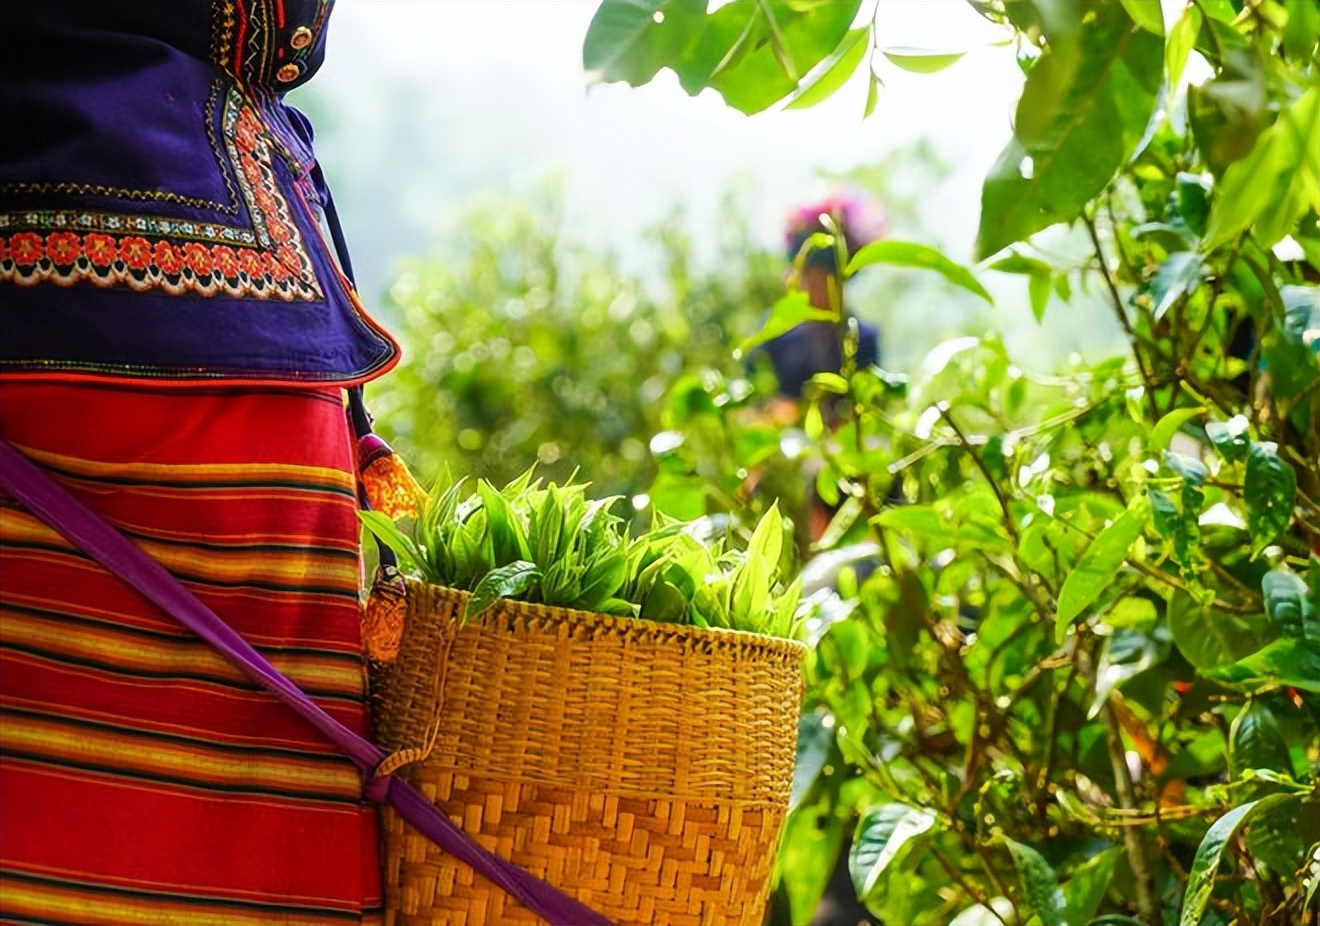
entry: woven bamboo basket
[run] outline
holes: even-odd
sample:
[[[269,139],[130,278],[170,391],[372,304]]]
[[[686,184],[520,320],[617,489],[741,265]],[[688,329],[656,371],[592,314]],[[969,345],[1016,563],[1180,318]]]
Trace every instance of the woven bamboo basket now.
[[[387,751],[433,742],[428,757],[405,770],[408,779],[481,845],[553,884],[619,924],[690,926],[756,926],[762,919],[778,837],[788,807],[800,706],[803,645],[781,639],[618,618],[503,600],[459,631],[456,627],[466,593],[410,583],[407,626],[396,663],[373,673],[372,686],[377,738]],[[386,806],[383,823],[388,926],[537,924],[543,921],[429,842]]]

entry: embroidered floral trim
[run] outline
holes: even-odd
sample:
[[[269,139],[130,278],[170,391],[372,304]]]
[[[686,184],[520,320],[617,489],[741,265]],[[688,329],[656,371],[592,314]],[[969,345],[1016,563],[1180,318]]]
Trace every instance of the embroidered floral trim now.
[[[28,229],[65,230],[80,232],[99,231],[114,235],[131,234],[177,238],[247,247],[258,246],[258,236],[254,229],[151,216],[130,216],[107,213],[87,213],[49,210],[29,211],[0,214],[0,231],[12,227]]]
[[[63,285],[86,282],[101,286],[125,286],[137,291],[161,290],[173,294],[192,293],[268,299],[320,301],[322,294],[304,243],[271,168],[274,144],[253,105],[234,87],[228,89],[222,118],[224,143],[252,223],[248,228],[144,216],[35,210],[0,214],[0,280],[26,285],[47,282]]]

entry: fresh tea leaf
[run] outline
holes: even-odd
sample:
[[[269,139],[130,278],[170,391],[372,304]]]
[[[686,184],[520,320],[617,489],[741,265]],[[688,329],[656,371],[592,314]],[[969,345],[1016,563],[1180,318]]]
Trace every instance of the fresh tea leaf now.
[[[783,524],[777,500],[759,521],[742,562],[736,570],[731,607],[730,620],[740,625],[750,624],[757,625],[771,609],[770,593],[779,562],[783,539]]]
[[[395,553],[404,569],[422,574],[426,571],[423,566],[425,559],[424,553],[411,538],[399,530],[392,519],[377,511],[358,511],[359,518],[375,536]]]
[[[1238,415],[1227,422],[1214,421],[1206,423],[1206,433],[1220,455],[1227,462],[1235,462],[1246,458],[1249,451],[1249,441],[1247,435],[1249,423],[1245,416]]]
[[[1042,926],[1068,926],[1065,918],[1066,900],[1059,887],[1054,870],[1035,849],[1010,839],[1005,839],[1019,876],[1026,917],[1038,917]]]
[[[1320,89],[1312,86],[1281,111],[1274,124],[1261,133],[1247,156],[1229,166],[1218,186],[1206,233],[1205,250],[1210,251],[1226,243],[1254,226],[1256,243],[1268,248],[1288,234],[1300,216],[1313,204],[1314,188],[1319,180],[1315,152],[1320,149]]]
[[[1076,219],[1087,203],[1105,187],[1142,140],[1162,84],[1164,43],[1159,37],[1135,25],[1118,2],[1102,2],[1075,7],[1085,11],[1086,22],[1050,34],[1048,50],[1033,62],[1017,111],[1014,136],[991,169],[983,187],[977,257],[983,259],[1051,225]]]
[[[1173,437],[1184,425],[1205,413],[1205,408],[1196,407],[1190,408],[1177,409],[1163,416],[1151,431],[1150,442],[1150,450],[1161,451],[1167,449]]]
[[[1165,68],[1169,87],[1178,88],[1187,61],[1201,27],[1202,14],[1198,5],[1189,3],[1178,20],[1169,31],[1165,48]]]
[[[1291,465],[1278,455],[1277,445],[1270,441],[1251,444],[1248,457],[1243,492],[1247,507],[1247,526],[1252,539],[1252,556],[1257,556],[1291,523],[1296,489],[1296,474]]]
[[[892,63],[901,69],[915,73],[925,74],[936,73],[954,64],[964,56],[965,52],[942,52],[919,48],[897,47],[881,48],[883,55]]]
[[[802,109],[816,105],[832,95],[850,79],[865,56],[869,46],[866,39],[871,31],[867,26],[850,31],[827,64],[816,76],[803,83],[786,105],[785,109]]]
[[[486,514],[487,540],[493,563],[502,564],[527,560],[531,555],[519,515],[512,507],[504,495],[484,479],[478,481],[478,491]]]
[[[1254,819],[1247,837],[1247,847],[1253,856],[1263,861],[1277,874],[1284,878],[1291,878],[1303,865],[1306,845],[1298,827],[1297,810],[1285,803],[1259,813]]]
[[[1074,871],[1072,875],[1062,886],[1065,903],[1063,921],[1068,924],[1089,922],[1102,902],[1108,889],[1116,864],[1123,852],[1123,848],[1115,846],[1099,853]]]
[[[836,314],[828,310],[820,309],[814,306],[805,292],[799,291],[791,291],[776,302],[764,326],[756,333],[740,343],[738,349],[745,353],[764,343],[784,334],[805,322],[832,322],[836,320]]]
[[[1195,291],[1200,284],[1204,271],[1202,260],[1197,254],[1187,251],[1181,251],[1169,255],[1150,284],[1150,295],[1154,303],[1153,314],[1157,321],[1185,295]]]
[[[541,579],[542,571],[534,564],[522,560],[492,570],[484,576],[469,596],[460,619],[461,626],[474,617],[480,616],[500,598],[515,598],[527,592]]]
[[[1230,665],[1255,653],[1270,641],[1272,635],[1263,615],[1240,615],[1227,613],[1199,603],[1181,591],[1175,591],[1170,595],[1167,613],[1169,629],[1178,648],[1189,662],[1203,672]]]
[[[944,256],[941,252],[928,246],[910,242],[884,240],[873,242],[864,246],[853,256],[848,265],[846,274],[849,278],[862,268],[876,264],[882,264],[935,271],[951,283],[964,289],[993,304],[993,299],[989,293],[968,269]]]
[[[901,804],[893,803],[872,808],[859,820],[849,858],[849,868],[858,896],[863,899],[871,895],[890,866],[910,852],[935,825],[936,817],[930,812]]]
[[[688,598],[669,582],[662,579],[653,584],[642,603],[639,617],[644,619],[667,623],[683,623],[688,609]]]
[[[681,58],[702,33],[705,23],[704,3],[699,6],[688,0],[616,0],[600,5],[592,19],[583,44],[583,67],[594,80],[623,81],[635,87],[649,82],[661,68]]]
[[[1313,641],[1288,638],[1275,641],[1249,656],[1233,663],[1206,670],[1203,674],[1208,678],[1245,691],[1254,692],[1281,686],[1289,686],[1304,691],[1320,694],[1320,651]]]
[[[1278,569],[1267,572],[1261,581],[1266,613],[1274,624],[1283,634],[1301,639],[1311,636],[1317,620],[1316,607],[1305,582],[1293,572],[1285,569]]]
[[[1225,848],[1238,830],[1255,816],[1282,803],[1298,800],[1295,795],[1275,794],[1234,808],[1214,822],[1198,847],[1188,879],[1179,926],[1199,926],[1214,889],[1216,877]]]
[[[1142,533],[1150,513],[1150,501],[1144,495],[1132,500],[1125,511],[1095,538],[1065,581],[1060,592],[1056,620],[1056,638],[1061,641],[1068,626],[1091,604],[1112,581],[1124,562],[1130,547]]]
[[[1229,735],[1229,748],[1230,764],[1235,777],[1240,777],[1246,769],[1268,769],[1292,772],[1292,763],[1287,743],[1274,715],[1263,701],[1252,699],[1240,710],[1232,722]]]
[[[615,596],[627,576],[628,560],[625,552],[617,548],[613,551],[598,554],[588,566],[582,580],[582,589],[577,599],[566,606],[586,610],[597,610],[602,603]]]

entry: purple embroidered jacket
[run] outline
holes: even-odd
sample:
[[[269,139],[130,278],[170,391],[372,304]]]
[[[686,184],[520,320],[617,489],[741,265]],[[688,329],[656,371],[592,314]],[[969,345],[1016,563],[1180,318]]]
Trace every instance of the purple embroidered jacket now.
[[[321,63],[331,0],[11,0],[0,4],[0,372],[187,380],[224,378],[347,384],[371,379],[395,364],[399,348],[364,312],[321,229],[328,198],[311,147],[311,131],[303,116],[282,103],[282,93],[308,79]]]

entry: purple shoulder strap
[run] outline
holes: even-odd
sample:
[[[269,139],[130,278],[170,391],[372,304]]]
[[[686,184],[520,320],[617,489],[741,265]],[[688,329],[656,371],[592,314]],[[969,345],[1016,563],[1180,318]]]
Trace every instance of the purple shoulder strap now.
[[[8,442],[0,438],[0,487],[79,549],[199,635],[248,676],[309,722],[354,762],[368,783],[366,793],[370,799],[390,803],[408,822],[446,852],[452,854],[553,926],[611,926],[607,919],[510,862],[484,850],[406,782],[394,775],[373,778],[384,752],[328,715],[223,621],[156,562],[37,467]]]

